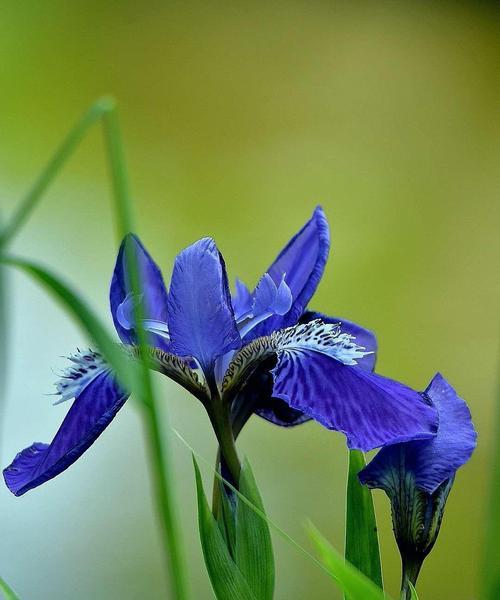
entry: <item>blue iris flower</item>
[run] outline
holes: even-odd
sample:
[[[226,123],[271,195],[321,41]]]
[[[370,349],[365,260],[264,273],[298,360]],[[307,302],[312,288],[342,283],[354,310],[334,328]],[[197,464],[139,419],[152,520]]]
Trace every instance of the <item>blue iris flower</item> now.
[[[365,450],[405,441],[434,437],[437,427],[437,412],[419,394],[402,384],[373,373],[377,345],[372,333],[352,323],[305,310],[321,279],[329,251],[329,227],[323,211],[318,206],[312,217],[284,248],[251,292],[242,282],[237,282],[235,296],[230,294],[224,261],[213,240],[204,237],[177,255],[168,293],[159,269],[137,237],[128,235],[119,250],[110,290],[111,313],[118,334],[124,346],[134,353],[137,343],[134,306],[140,302],[144,319],[142,326],[147,333],[152,367],[174,379],[202,401],[218,434],[215,413],[225,407],[235,438],[252,413],[256,413],[279,425],[294,425],[312,417],[328,428],[345,433],[350,448]],[[76,398],[51,444],[36,443],[19,453],[4,473],[6,484],[14,494],[20,495],[56,476],[81,456],[109,424],[128,396],[99,354],[89,351],[72,356],[71,368],[57,385],[62,400]],[[134,252],[138,263],[142,294],[134,297],[125,259],[125,245]]]
[[[439,426],[437,434],[434,438],[397,444],[381,449],[374,459],[362,470],[359,476],[362,483],[372,488],[382,488],[391,500],[393,527],[403,564],[403,598],[412,596],[408,586],[408,580],[415,584],[422,564],[437,539],[447,498],[454,480],[456,471],[469,460],[476,446],[476,435],[468,407],[442,375],[437,374],[422,395],[423,399],[438,410]]]

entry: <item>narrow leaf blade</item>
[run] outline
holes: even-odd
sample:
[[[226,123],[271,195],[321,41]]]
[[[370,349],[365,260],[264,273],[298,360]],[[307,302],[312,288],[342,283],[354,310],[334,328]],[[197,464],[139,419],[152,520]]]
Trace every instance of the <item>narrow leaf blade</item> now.
[[[234,496],[230,499],[229,493],[222,482],[217,479],[215,484],[219,486],[220,502],[220,508],[219,513],[217,516],[217,521],[227,547],[231,556],[234,557],[235,552],[236,540],[235,509],[235,502],[237,501]]]
[[[0,263],[0,432],[3,425],[3,416],[5,404],[5,400],[4,396],[6,392],[7,382],[8,360],[8,337],[9,333],[7,309],[7,284],[6,280],[7,276],[5,265]],[[3,250],[0,245],[0,252]]]
[[[272,600],[274,589],[274,559],[270,532],[267,522],[260,516],[247,504],[238,499],[236,523],[236,563],[243,574],[250,588],[258,600]],[[265,514],[262,499],[249,463],[245,460],[242,467],[240,478],[240,491],[246,499]]]
[[[349,450],[349,463],[346,504],[346,529],[345,558],[383,590],[383,584],[376,519],[371,491],[368,487],[359,484],[358,473],[366,465],[364,455],[360,450]]]
[[[128,389],[136,390],[141,380],[137,369],[131,361],[127,360],[119,346],[114,340],[88,305],[62,280],[45,268],[31,261],[10,257],[1,257],[2,262],[16,267],[24,271],[35,279],[63,304],[68,311],[76,320],[88,335],[96,344],[120,379]]]
[[[419,600],[418,595],[415,588],[411,582],[408,582],[408,585],[410,590],[411,596],[411,600]]]
[[[258,600],[252,593],[242,574],[231,557],[217,523],[210,509],[205,495],[198,465],[193,454],[198,503],[198,516],[200,537],[206,566],[217,600]]]
[[[310,525],[306,528],[310,537],[322,562],[330,575],[343,591],[352,600],[388,600],[383,591],[354,566],[345,560],[342,556],[323,536],[314,526]]]
[[[15,593],[13,589],[1,578],[0,579],[0,591],[3,595],[4,600],[20,600],[19,596]]]
[[[56,177],[65,163],[70,158],[77,147],[93,124],[114,107],[114,101],[108,98],[101,98],[94,103],[69,133],[58,148],[25,197],[19,203],[16,211],[0,233],[0,244],[6,246],[15,236],[25,223],[39,203],[44,193]]]

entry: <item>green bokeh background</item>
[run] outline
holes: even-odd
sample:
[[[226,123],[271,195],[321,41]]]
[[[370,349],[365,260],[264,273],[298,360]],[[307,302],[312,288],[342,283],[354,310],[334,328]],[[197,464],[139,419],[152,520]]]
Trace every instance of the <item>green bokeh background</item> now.
[[[69,127],[97,96],[110,91],[119,101],[141,236],[168,276],[177,251],[201,236],[214,235],[225,257],[232,281],[237,274],[252,285],[284,244],[321,202],[332,224],[332,256],[312,307],[358,321],[377,331],[380,347],[378,371],[421,389],[439,369],[469,402],[479,433],[479,447],[469,464],[461,470],[449,500],[441,536],[420,578],[421,598],[476,598],[492,447],[499,323],[500,111],[500,18],[494,6],[481,3],[269,2],[185,3],[72,1],[2,2],[0,25],[0,196],[3,216],[14,208]],[[0,488],[0,573],[26,599],[164,599],[166,588],[138,410],[131,402],[81,460],[61,476],[18,500]],[[13,246],[18,254],[39,259],[67,277],[110,323],[107,311],[108,286],[116,250],[107,171],[99,129],[89,135]],[[308,544],[302,525],[308,516],[340,550],[343,542],[346,453],[343,437],[310,423],[294,430],[280,430],[254,417],[240,439],[240,450],[250,457],[270,516],[299,541]],[[85,343],[81,333],[62,311],[24,276],[11,274],[11,323],[9,380],[1,448],[2,466],[31,441],[51,439],[68,407],[51,405],[55,372],[66,364],[61,357]],[[197,534],[194,482],[190,455],[178,440],[172,440],[177,494],[194,598],[211,598]],[[276,537],[277,599],[340,598],[331,580],[291,547]],[[209,461],[215,456],[215,443],[203,408],[171,382],[156,380],[171,422]],[[399,569],[386,498],[376,492],[384,570],[389,592],[398,593]]]

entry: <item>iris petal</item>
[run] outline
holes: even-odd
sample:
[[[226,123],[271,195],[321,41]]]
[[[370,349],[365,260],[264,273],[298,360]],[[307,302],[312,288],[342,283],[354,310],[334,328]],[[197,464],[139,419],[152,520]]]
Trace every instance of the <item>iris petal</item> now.
[[[446,480],[453,476],[458,468],[469,459],[476,445],[476,435],[468,407],[442,375],[437,374],[423,394],[437,409],[439,416],[439,428],[436,436],[430,440],[409,442],[382,449],[360,474],[360,480],[371,487],[380,487],[385,489],[395,484],[397,478],[409,473],[413,475],[418,488],[431,494]],[[402,466],[404,473],[400,474]]]
[[[237,278],[235,282],[235,293],[232,297],[232,304],[234,312],[235,318],[237,320],[241,317],[250,312],[252,307],[252,296],[248,288],[241,280]]]
[[[56,384],[57,393],[62,397],[53,404],[59,404],[63,402],[74,398],[80,395],[84,388],[88,386],[99,374],[108,369],[108,367],[100,353],[91,350],[81,351],[78,349],[76,353],[68,357],[71,364],[63,372]]]
[[[271,396],[261,398],[258,408],[255,411],[256,414],[268,421],[276,425],[287,428],[296,426],[302,424],[311,420],[312,418],[301,411],[290,407],[286,402],[278,398],[275,398]]]
[[[137,260],[139,272],[141,295],[139,300],[142,304],[145,319],[167,323],[167,291],[160,270],[140,241],[135,235],[129,234],[124,239],[119,250],[111,283],[110,294],[110,306],[115,327],[120,338],[125,344],[136,344],[136,337],[133,325],[133,311],[134,301],[130,277],[126,262],[125,248],[128,244]],[[150,334],[150,344],[168,351],[168,341],[162,336]]]
[[[283,276],[281,281],[278,286],[267,272],[259,282],[255,290],[253,306],[253,316],[257,317],[266,313],[281,315],[285,315],[290,309],[293,300],[290,289]]]
[[[312,418],[305,414],[301,411],[290,407],[286,402],[279,398],[273,397],[273,379],[271,371],[267,365],[263,364],[257,369],[241,392],[237,400],[238,404],[254,406],[254,412],[259,416],[276,425],[284,427],[292,427],[308,421]]]
[[[294,325],[299,319],[314,293],[323,274],[329,251],[330,243],[328,223],[321,207],[317,207],[312,217],[296,235],[292,238],[267,271],[277,287],[280,285],[284,274],[286,274],[286,282],[290,290],[293,300],[290,310],[284,315],[274,315],[251,330],[246,337],[247,341],[266,335],[276,330]]]
[[[398,382],[366,371],[357,366],[346,365],[327,355],[309,350],[299,352],[287,351],[280,353],[277,365],[273,371],[274,383],[273,395],[284,400],[289,406],[310,416],[328,428],[340,431],[346,434],[349,447],[367,451],[377,447],[404,441],[431,438],[437,429],[437,413],[422,400],[418,393]]]
[[[216,358],[230,350],[238,348],[241,343],[232,308],[224,262],[212,238],[203,238],[187,248],[177,256],[174,267],[168,304],[168,323],[174,351],[180,356],[196,357],[206,374],[212,370]]]
[[[320,318],[324,323],[339,323],[342,332],[353,336],[355,343],[363,347],[370,353],[357,360],[358,366],[369,371],[373,371],[375,367],[377,350],[378,346],[375,334],[369,330],[349,320],[338,317],[330,317],[319,312],[307,311],[300,318],[300,323],[306,323]]]
[[[243,391],[247,396],[255,396],[259,393],[259,401],[255,403],[255,413],[261,417],[279,426],[289,427],[301,424],[312,418],[300,411],[292,408],[281,399],[272,396],[272,377],[270,372],[263,373],[263,367],[259,367],[256,373],[249,380]],[[341,331],[353,336],[355,343],[363,347],[371,353],[357,359],[357,363],[360,368],[370,371],[374,369],[376,359],[377,343],[375,335],[370,331],[350,321],[340,318],[327,316],[319,312],[306,311],[300,319],[300,323],[306,323],[318,319],[324,322],[333,324],[340,323]],[[266,379],[271,381],[271,386],[264,386],[262,382]]]
[[[119,387],[111,371],[103,371],[86,387],[75,400],[51,444],[35,443],[18,454],[12,463],[3,472],[5,481],[11,492],[19,496],[55,477],[77,460],[93,443],[108,425],[130,395]]]

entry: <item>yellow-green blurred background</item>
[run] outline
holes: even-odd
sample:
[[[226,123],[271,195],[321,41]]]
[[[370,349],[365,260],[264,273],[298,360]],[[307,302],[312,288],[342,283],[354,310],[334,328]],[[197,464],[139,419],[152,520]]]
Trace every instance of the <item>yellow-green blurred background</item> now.
[[[317,203],[323,204],[333,229],[332,256],[312,307],[355,320],[376,330],[380,345],[378,371],[421,389],[439,369],[469,403],[479,432],[479,446],[470,463],[460,471],[448,503],[441,536],[420,577],[421,599],[476,597],[492,444],[499,326],[500,194],[500,14],[493,4],[398,2],[208,2],[46,1],[0,2],[0,194],[3,217],[15,207],[70,126],[99,94],[111,92],[119,101],[141,237],[168,276],[176,252],[201,236],[214,235],[225,257],[232,281],[237,274],[252,285]],[[26,599],[164,599],[166,584],[138,411],[131,401],[83,458],[61,476],[18,500],[0,488],[0,573]],[[39,259],[67,277],[111,325],[107,310],[108,287],[116,250],[106,166],[100,131],[91,132],[13,246],[16,253]],[[240,439],[240,450],[250,457],[271,517],[299,541],[308,544],[302,525],[308,516],[340,550],[343,542],[346,453],[343,437],[310,423],[294,430],[280,430],[254,417]],[[51,406],[55,372],[66,364],[62,357],[86,342],[83,335],[59,308],[27,278],[12,273],[10,293],[11,322],[9,383],[1,448],[2,466],[33,440],[50,441],[69,405]],[[177,495],[194,599],[212,597],[198,541],[191,456],[180,442],[172,440]],[[341,598],[326,575],[277,537],[277,600]],[[214,439],[201,405],[169,381],[157,380],[171,423],[211,462],[215,452]],[[375,493],[388,590],[397,594],[399,567],[385,496]]]

